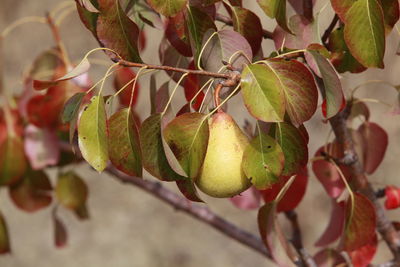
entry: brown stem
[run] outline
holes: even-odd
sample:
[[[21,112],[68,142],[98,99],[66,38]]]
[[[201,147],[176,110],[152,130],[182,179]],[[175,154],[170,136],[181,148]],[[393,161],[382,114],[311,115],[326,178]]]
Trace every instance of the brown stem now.
[[[181,211],[210,226],[227,236],[237,241],[271,259],[271,256],[260,239],[252,234],[238,227],[214,213],[206,207],[197,204],[193,204],[189,201],[162,186],[159,182],[154,182],[135,177],[131,177],[123,174],[113,168],[107,168],[107,172],[120,181],[126,183],[137,186],[167,204],[173,207],[177,210]]]
[[[223,87],[224,86],[220,83],[215,87],[214,92],[214,103],[215,107],[218,107],[220,104],[221,103],[220,98],[220,92]],[[222,109],[220,106],[217,111],[217,112],[221,112],[222,110]]]
[[[303,0],[303,13],[304,17],[310,21],[310,22],[313,21],[313,1],[311,0]]]
[[[52,32],[53,36],[54,39],[58,49],[60,52],[61,57],[63,61],[66,66],[72,66],[70,61],[65,47],[62,41],[59,31],[58,27],[55,25],[54,21],[50,15],[49,12],[46,16],[47,22]]]
[[[330,35],[334,29],[336,25],[339,20],[339,18],[335,13],[335,15],[332,20],[329,26],[328,27],[325,31],[321,39],[323,44],[325,44],[327,41]]]
[[[216,20],[222,22],[226,24],[226,25],[233,26],[233,22],[231,18],[228,17],[218,13],[216,15]],[[267,30],[263,29],[263,37],[266,39],[273,39],[273,33]]]
[[[337,139],[338,143],[342,145],[345,156],[347,155],[351,158],[355,159],[352,165],[348,165],[354,182],[355,189],[363,194],[374,204],[377,217],[377,229],[390,249],[394,257],[394,260],[400,263],[400,237],[390,221],[386,216],[383,208],[376,197],[374,191],[365,174],[361,163],[358,159],[354,146],[354,142],[350,131],[346,123],[351,109],[347,107],[334,117],[330,119],[330,123]]]

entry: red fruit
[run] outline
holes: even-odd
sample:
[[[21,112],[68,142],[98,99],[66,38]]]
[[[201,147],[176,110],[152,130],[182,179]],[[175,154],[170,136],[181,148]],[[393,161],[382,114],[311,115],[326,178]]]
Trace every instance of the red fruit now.
[[[395,209],[399,207],[400,207],[400,188],[398,188],[394,186],[387,186],[385,190],[386,199],[385,204],[385,208],[388,209]]]

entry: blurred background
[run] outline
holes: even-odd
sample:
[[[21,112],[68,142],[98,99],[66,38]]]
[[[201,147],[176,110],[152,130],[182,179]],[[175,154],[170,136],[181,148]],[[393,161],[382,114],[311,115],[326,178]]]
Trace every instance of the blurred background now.
[[[140,267],[157,266],[162,267],[183,266],[187,267],[248,266],[273,266],[273,264],[260,255],[244,246],[233,241],[205,225],[170,207],[137,188],[123,184],[105,174],[98,174],[83,164],[77,170],[89,185],[90,193],[88,205],[91,219],[81,222],[70,212],[61,209],[60,215],[68,228],[69,236],[68,246],[59,250],[53,246],[53,228],[49,208],[30,214],[21,211],[10,202],[7,190],[0,190],[0,207],[7,221],[11,238],[12,254],[0,257],[0,267],[49,266],[87,266]],[[5,55],[6,87],[16,92],[22,90],[21,75],[30,65],[35,57],[44,50],[54,45],[52,37],[47,26],[43,24],[26,24],[11,34],[5,41]],[[329,217],[331,202],[310,170],[310,178],[305,198],[297,209],[305,246],[312,255],[319,250],[313,245],[325,228]],[[387,184],[400,184],[398,167],[400,162],[400,121],[398,116],[390,115],[391,108],[381,104],[368,104],[371,109],[371,121],[379,123],[389,133],[389,145],[384,162],[369,179],[377,189]],[[394,54],[400,38],[394,29],[387,40],[387,50],[385,60],[386,70],[370,70],[357,75],[346,74],[342,75],[343,85],[347,93],[357,85],[368,80],[385,80],[396,85],[400,83],[400,58]],[[77,63],[90,50],[99,46],[90,33],[83,27],[75,11],[66,18],[61,27],[62,37],[71,58]],[[64,1],[60,0],[0,0],[0,31],[15,20],[27,16],[42,16]],[[204,196],[208,206],[214,211],[239,226],[258,235],[256,219],[256,211],[242,211],[234,207],[225,199],[214,199]],[[330,128],[323,121],[319,108],[316,114],[306,125],[310,135],[310,158],[326,139]],[[360,98],[375,98],[391,104],[398,102],[395,90],[385,85],[369,85],[360,90],[357,94]],[[142,57],[145,62],[157,64],[159,60],[156,56],[161,35],[158,30],[147,27],[147,47]],[[148,76],[140,80],[141,92],[137,109],[143,121],[149,114],[148,85]],[[237,96],[232,101],[229,111],[241,126],[249,115]],[[315,12],[322,9],[320,16],[320,29],[325,29],[333,16],[330,6],[323,8],[330,1],[318,0]],[[244,0],[245,5],[261,16],[265,30],[273,30],[275,23],[268,19],[254,1]],[[96,81],[105,74],[107,66],[93,65],[90,76]],[[381,262],[391,258],[383,243],[374,262]],[[264,54],[269,54],[273,47],[272,40],[263,40]],[[387,212],[391,218],[400,220],[400,210]],[[108,60],[101,52],[96,52],[95,58]],[[158,86],[166,79],[166,75],[160,74]],[[174,184],[163,184],[176,191]],[[285,218],[280,218],[283,225],[287,228]],[[182,99],[182,94],[177,100]]]

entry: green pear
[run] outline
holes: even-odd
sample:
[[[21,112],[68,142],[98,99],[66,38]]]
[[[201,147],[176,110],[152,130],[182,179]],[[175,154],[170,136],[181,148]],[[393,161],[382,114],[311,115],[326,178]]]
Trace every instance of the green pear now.
[[[249,143],[248,139],[238,126],[231,116],[223,112],[219,112],[213,115],[209,121],[209,138],[207,150],[201,171],[195,182],[199,189],[206,194],[211,196],[221,198],[234,196],[244,191],[250,187],[250,181],[245,175],[241,166],[243,153]]]

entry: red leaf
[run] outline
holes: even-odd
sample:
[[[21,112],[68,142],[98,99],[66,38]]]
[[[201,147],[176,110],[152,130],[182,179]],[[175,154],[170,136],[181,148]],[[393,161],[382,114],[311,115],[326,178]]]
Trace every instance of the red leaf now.
[[[374,173],[375,171],[381,163],[384,157],[388,144],[388,136],[385,130],[375,123],[370,122],[366,122],[360,126],[358,130],[361,134],[363,138],[364,142],[363,150],[364,152],[364,168],[367,173],[370,174]]]
[[[323,267],[342,266],[347,266],[346,263],[347,263],[345,258],[337,251],[332,249],[324,249],[320,251],[313,257],[315,262],[318,267]]]
[[[57,248],[61,248],[65,246],[67,244],[68,236],[66,228],[63,222],[59,219],[55,213],[54,211],[52,216],[53,220],[54,230],[54,243]]]
[[[255,209],[259,208],[260,204],[260,196],[261,198],[259,191],[256,190],[255,187],[250,187],[250,188],[238,195],[231,198],[230,199],[230,200],[233,204],[234,205],[240,209],[249,210]]]
[[[181,12],[174,16],[168,19],[167,24],[165,31],[165,35],[168,40],[173,47],[182,55],[188,57],[192,57],[192,52],[189,39],[187,35],[187,29],[185,20],[183,12]]]
[[[386,195],[385,208],[388,209],[395,209],[399,207],[400,207],[400,188],[393,186],[387,186],[385,189],[385,197]]]
[[[359,249],[367,245],[375,238],[376,220],[376,214],[374,206],[370,200],[362,194],[358,193],[354,193],[354,207],[351,203],[351,198],[348,199],[345,206],[346,212],[346,223],[344,235],[343,240],[343,247],[347,252],[351,252]]]
[[[306,167],[302,171],[297,174],[295,180],[289,188],[287,192],[280,201],[277,206],[277,212],[281,212],[288,211],[295,209],[301,201],[305,193],[308,181],[308,173]],[[289,177],[285,177],[280,183],[275,184],[270,188],[266,190],[261,190],[260,192],[265,202],[267,203],[274,200],[284,185],[289,179]]]
[[[368,266],[371,262],[377,250],[378,243],[378,239],[376,233],[374,237],[367,245],[366,245],[360,248],[349,253],[349,255],[352,261],[354,267],[364,267]]]
[[[9,235],[8,230],[8,228],[4,217],[0,211],[0,254],[4,254],[9,253],[11,252]]]
[[[337,203],[336,200],[332,200],[332,210],[330,220],[324,232],[315,244],[315,246],[322,247],[324,247],[330,244],[335,241],[342,235],[344,227],[345,221],[345,205],[344,201]]]
[[[193,97],[197,94],[201,87],[198,75],[189,74],[186,78],[184,82],[184,88],[185,96],[187,101],[191,101]],[[202,92],[198,94],[198,96],[194,99],[193,104],[193,108],[197,111],[198,111],[205,96],[204,92]],[[192,61],[189,65],[188,69],[195,69],[194,61]]]
[[[131,82],[136,76],[135,72],[129,68],[122,68],[120,69],[115,72],[114,87],[116,91],[120,90],[123,87],[130,82],[131,83],[118,95],[121,105],[128,107],[131,101],[131,95],[132,95],[133,86],[134,82]],[[135,106],[137,102],[140,88],[139,82],[136,82],[136,85],[133,93],[132,105],[131,106]]]

